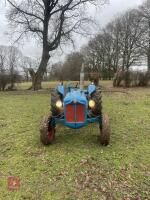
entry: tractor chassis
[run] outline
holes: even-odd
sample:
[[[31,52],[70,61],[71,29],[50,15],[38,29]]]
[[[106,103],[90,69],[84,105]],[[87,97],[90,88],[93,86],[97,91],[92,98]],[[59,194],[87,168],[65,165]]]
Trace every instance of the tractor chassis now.
[[[69,127],[75,129],[79,129],[85,126],[86,126],[91,123],[99,123],[100,128],[102,128],[102,116],[98,116],[98,117],[87,118],[85,122],[83,123],[85,124],[81,123],[76,123],[77,126],[73,126],[71,127],[65,124],[66,121],[64,117],[58,118],[56,118],[52,117],[51,124],[51,126],[53,126],[57,124],[61,124]]]

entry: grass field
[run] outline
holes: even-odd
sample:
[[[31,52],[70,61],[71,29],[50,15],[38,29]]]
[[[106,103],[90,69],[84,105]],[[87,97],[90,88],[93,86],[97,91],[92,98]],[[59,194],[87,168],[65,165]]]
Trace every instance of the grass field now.
[[[146,200],[150,199],[150,88],[133,88],[135,89],[123,90],[129,93],[121,93],[117,92],[111,93],[107,92],[103,93],[103,102],[104,112],[109,113],[112,131],[111,142],[108,147],[99,146],[97,141],[98,129],[98,125],[94,124],[79,130],[72,130],[62,127],[58,127],[55,143],[51,146],[45,147],[40,143],[39,136],[39,123],[43,115],[47,113],[50,108],[49,103],[50,99],[49,90],[42,92],[21,91],[0,93],[0,200],[66,200],[94,200],[92,199],[101,200]],[[7,180],[8,176],[19,176],[21,180],[21,188],[17,191],[8,191]],[[104,82],[103,85],[108,89],[110,82]],[[23,84],[20,88],[27,88]]]

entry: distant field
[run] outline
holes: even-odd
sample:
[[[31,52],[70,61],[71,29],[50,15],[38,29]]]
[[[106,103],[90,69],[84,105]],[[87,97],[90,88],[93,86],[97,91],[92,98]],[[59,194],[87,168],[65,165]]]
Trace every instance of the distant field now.
[[[114,93],[107,92],[103,93],[103,102],[104,112],[109,114],[112,131],[111,142],[108,147],[99,146],[97,141],[98,129],[98,125],[94,124],[79,130],[73,130],[62,127],[57,127],[56,142],[51,146],[45,147],[40,143],[39,136],[39,123],[43,115],[49,111],[50,94],[47,90],[39,92],[25,91],[15,92],[0,92],[0,200],[63,200],[146,200],[150,199],[150,88],[133,88],[135,89],[122,90],[127,93],[112,92]],[[17,191],[9,191],[7,187],[7,178],[10,176],[19,176],[21,180],[21,188]],[[43,88],[50,88],[56,85],[54,81],[53,83],[43,83]],[[100,82],[105,87],[110,89],[112,82]],[[17,85],[21,89],[27,89],[30,83]]]
[[[60,82],[56,82],[53,81],[49,82],[44,82],[42,83],[42,87],[43,89],[47,89],[56,87],[59,83]],[[26,82],[24,83],[20,83],[16,84],[18,90],[26,90],[31,87],[32,83],[30,82]],[[107,87],[108,86],[112,85],[112,82],[110,81],[100,81],[100,85],[101,83],[102,85]],[[80,82],[77,81],[70,81],[70,83],[76,84]],[[89,84],[91,82],[85,81],[85,86]],[[63,83],[67,85],[68,83],[69,82],[65,82]]]

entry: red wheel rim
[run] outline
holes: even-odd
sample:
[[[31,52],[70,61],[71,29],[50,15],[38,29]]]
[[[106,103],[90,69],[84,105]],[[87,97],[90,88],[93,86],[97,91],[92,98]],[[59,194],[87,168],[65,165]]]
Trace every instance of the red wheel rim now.
[[[55,128],[50,128],[47,135],[48,139],[51,140],[54,138],[55,132]]]

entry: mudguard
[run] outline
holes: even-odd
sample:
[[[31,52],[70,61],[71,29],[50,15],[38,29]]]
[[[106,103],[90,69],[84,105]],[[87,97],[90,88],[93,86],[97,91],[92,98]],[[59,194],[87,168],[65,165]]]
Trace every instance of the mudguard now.
[[[62,95],[63,97],[64,95],[64,86],[63,85],[59,85],[58,87],[57,85],[57,89],[58,93]]]
[[[92,93],[96,91],[96,86],[94,84],[90,84],[88,87],[88,94],[91,95]]]

